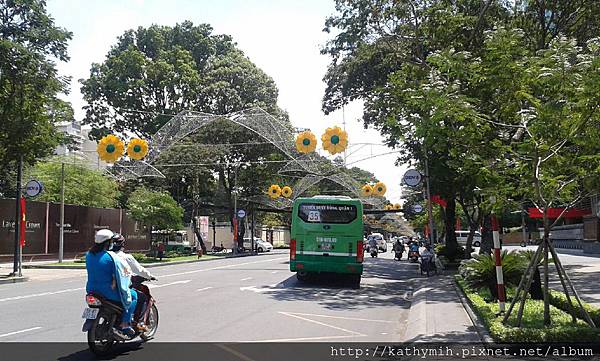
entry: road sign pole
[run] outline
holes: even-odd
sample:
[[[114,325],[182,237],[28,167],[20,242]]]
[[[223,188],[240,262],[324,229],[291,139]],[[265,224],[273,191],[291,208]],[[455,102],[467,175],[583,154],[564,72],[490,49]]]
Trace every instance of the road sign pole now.
[[[65,189],[64,185],[65,171],[65,163],[63,162],[61,166],[61,199],[60,218],[60,222],[59,245],[59,257],[58,262],[61,263],[63,262],[64,250],[64,200],[65,196],[64,193]]]

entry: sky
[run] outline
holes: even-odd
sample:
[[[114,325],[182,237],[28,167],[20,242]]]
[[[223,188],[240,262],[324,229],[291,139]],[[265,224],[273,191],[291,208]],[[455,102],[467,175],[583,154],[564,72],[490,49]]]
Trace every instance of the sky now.
[[[214,28],[213,34],[230,34],[239,47],[252,62],[273,78],[279,90],[278,106],[287,111],[294,127],[309,128],[319,138],[327,127],[346,124],[351,149],[360,149],[347,157],[347,164],[368,170],[387,185],[386,197],[393,203],[400,202],[401,194],[400,182],[406,166],[395,166],[396,155],[392,154],[370,158],[374,155],[388,153],[393,150],[381,145],[383,138],[376,129],[365,129],[361,121],[363,105],[359,102],[351,103],[344,109],[326,116],[321,110],[321,102],[325,89],[325,84],[322,80],[330,60],[328,56],[320,54],[320,49],[331,36],[322,31],[326,17],[335,13],[333,0],[222,0],[216,1],[202,0],[48,0],[47,7],[56,24],[74,33],[69,45],[70,62],[58,64],[59,73],[72,77],[70,94],[66,98],[74,107],[76,120],[81,120],[85,116],[82,108],[85,104],[80,93],[78,80],[89,77],[91,63],[102,63],[110,48],[124,31],[142,26],[146,27],[154,24],[171,26],[189,19],[195,24],[208,23]],[[361,145],[357,143],[371,143],[376,145]]]

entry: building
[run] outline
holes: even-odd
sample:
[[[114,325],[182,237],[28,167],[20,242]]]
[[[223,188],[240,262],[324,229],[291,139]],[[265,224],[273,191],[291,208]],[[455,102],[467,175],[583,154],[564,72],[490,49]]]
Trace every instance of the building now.
[[[92,168],[99,169],[104,169],[107,165],[100,160],[96,151],[97,146],[97,142],[89,139],[90,128],[81,125],[79,121],[68,122],[67,121],[56,123],[56,127],[61,133],[66,134],[69,139],[68,144],[59,146],[54,150],[55,155],[69,157],[74,157],[80,159],[84,159]]]

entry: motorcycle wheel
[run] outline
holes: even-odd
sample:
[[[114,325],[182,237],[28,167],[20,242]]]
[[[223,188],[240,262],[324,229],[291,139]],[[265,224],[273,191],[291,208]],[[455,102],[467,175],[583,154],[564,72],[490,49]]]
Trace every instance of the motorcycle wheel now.
[[[148,327],[148,331],[144,332],[139,336],[145,341],[147,341],[153,338],[156,333],[158,327],[159,317],[158,310],[155,304],[153,304],[148,315],[148,321],[146,325]]]
[[[106,356],[110,351],[115,342],[110,331],[112,326],[107,316],[103,314],[99,314],[92,326],[88,331],[87,336],[87,340],[90,351],[99,356]]]

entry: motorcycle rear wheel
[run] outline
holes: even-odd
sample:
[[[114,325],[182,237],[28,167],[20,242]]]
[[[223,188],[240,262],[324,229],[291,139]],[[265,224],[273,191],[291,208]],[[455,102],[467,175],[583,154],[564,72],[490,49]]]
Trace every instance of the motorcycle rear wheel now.
[[[148,331],[145,332],[139,335],[145,341],[147,341],[153,338],[156,333],[158,326],[159,319],[159,315],[158,310],[155,304],[153,304],[148,315],[148,321],[146,325],[148,327]]]
[[[110,351],[115,342],[115,341],[110,332],[112,326],[105,314],[99,314],[92,325],[87,334],[87,340],[90,351],[99,356],[106,356]]]

